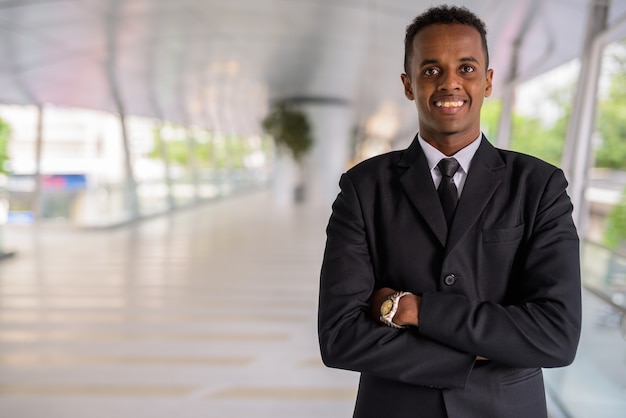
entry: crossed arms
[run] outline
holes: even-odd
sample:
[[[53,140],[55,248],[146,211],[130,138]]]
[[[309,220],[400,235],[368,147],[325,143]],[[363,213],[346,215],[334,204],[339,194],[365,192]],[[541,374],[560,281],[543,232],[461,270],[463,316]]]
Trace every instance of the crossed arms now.
[[[579,244],[571,219],[571,204],[565,192],[566,183],[561,171],[556,169],[547,181],[537,206],[527,235],[514,261],[519,278],[515,291],[515,304],[506,304],[501,301],[485,300],[458,293],[431,291],[402,297],[394,322],[412,326],[400,330],[387,327],[378,322],[376,313],[382,302],[390,292],[409,289],[381,288],[372,262],[376,248],[371,237],[374,216],[369,213],[370,202],[362,198],[362,190],[347,173],[340,179],[341,192],[333,206],[333,212],[327,228],[327,241],[320,283],[319,335],[322,358],[328,366],[357,371],[407,383],[436,387],[453,388],[463,387],[477,358],[484,357],[505,366],[518,367],[556,367],[569,364],[574,358],[580,331],[580,275],[578,263]],[[421,276],[416,281],[437,279]],[[493,280],[509,280],[494,276]]]

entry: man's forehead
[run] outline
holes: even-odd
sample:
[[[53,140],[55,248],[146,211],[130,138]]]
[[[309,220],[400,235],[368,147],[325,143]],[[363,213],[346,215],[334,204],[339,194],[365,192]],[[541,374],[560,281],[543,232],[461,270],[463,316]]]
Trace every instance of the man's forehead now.
[[[413,49],[414,57],[420,60],[437,60],[444,56],[454,56],[457,61],[465,60],[478,62],[485,60],[481,36],[479,32],[472,26],[460,24],[436,24],[424,28],[417,33],[413,40]]]

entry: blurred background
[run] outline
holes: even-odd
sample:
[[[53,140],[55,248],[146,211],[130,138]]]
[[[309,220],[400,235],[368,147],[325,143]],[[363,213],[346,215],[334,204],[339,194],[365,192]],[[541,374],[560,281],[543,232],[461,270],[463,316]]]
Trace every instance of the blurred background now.
[[[414,104],[405,100],[401,83],[405,28],[417,14],[439,2],[415,0],[0,0],[0,159],[0,418],[60,417],[351,417],[358,375],[322,367],[316,339],[317,286],[327,221],[340,174],[363,159],[408,145],[418,130]],[[470,0],[447,3],[466,6],[486,21],[495,94],[483,105],[483,131],[495,145],[535,155],[565,169],[582,243],[584,326],[579,353],[572,367],[546,371],[546,388],[552,417],[626,417],[626,0]]]

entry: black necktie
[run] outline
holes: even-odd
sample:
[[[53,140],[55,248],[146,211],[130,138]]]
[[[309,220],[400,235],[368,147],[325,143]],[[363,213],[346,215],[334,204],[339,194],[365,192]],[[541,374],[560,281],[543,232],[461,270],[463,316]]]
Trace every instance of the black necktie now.
[[[438,192],[448,226],[451,224],[457,204],[458,198],[458,193],[456,185],[454,184],[453,177],[459,167],[459,164],[457,160],[453,158],[443,158],[437,165],[442,175],[442,179],[438,188]]]

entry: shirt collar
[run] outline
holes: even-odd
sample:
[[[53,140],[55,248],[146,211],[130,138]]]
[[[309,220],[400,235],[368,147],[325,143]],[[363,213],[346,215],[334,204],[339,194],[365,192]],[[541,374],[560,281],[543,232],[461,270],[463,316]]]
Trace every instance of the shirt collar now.
[[[482,131],[477,138],[468,145],[450,157],[454,157],[458,161],[461,168],[466,174],[469,172],[471,162],[478,148],[479,148],[482,136]],[[428,162],[429,170],[432,171],[437,165],[442,158],[446,158],[449,157],[445,155],[428,143],[418,133],[418,138],[419,142]]]

